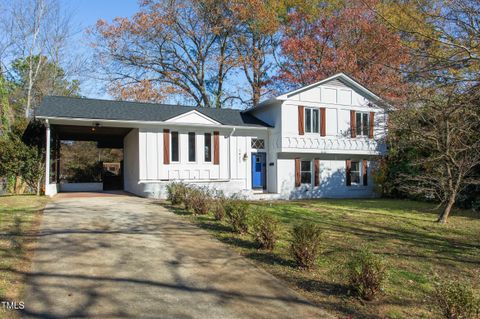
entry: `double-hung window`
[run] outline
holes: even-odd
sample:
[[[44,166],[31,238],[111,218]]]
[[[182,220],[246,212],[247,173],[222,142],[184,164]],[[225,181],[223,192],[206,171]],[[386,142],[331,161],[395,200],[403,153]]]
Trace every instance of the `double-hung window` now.
[[[179,133],[177,132],[171,132],[171,161],[174,162],[179,162]]]
[[[300,175],[302,184],[311,184],[312,182],[312,162],[310,161],[302,160],[301,163]]]
[[[370,130],[369,121],[369,115],[368,113],[356,112],[356,135],[359,136],[364,136],[368,137],[369,135],[369,128]]]
[[[319,109],[313,108],[305,108],[305,118],[304,116],[305,122],[305,132],[310,133],[319,133],[320,125]]]
[[[211,133],[205,133],[204,136],[204,161],[207,162],[211,162],[212,160],[212,137]]]
[[[352,161],[351,164],[350,174],[351,178],[351,183],[354,184],[360,184],[360,179],[361,173],[360,162],[358,161]]]
[[[196,136],[194,132],[189,132],[188,135],[188,158],[189,162],[195,162],[196,160],[196,140],[195,142]]]

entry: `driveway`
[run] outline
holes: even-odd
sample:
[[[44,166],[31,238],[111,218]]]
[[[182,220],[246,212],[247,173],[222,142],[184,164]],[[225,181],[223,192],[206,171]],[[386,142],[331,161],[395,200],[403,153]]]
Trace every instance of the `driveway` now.
[[[24,318],[246,318],[329,318],[322,310],[311,305],[271,275],[255,267],[248,261],[188,221],[170,212],[152,200],[128,196],[115,195],[100,197],[59,198],[46,206],[32,269],[27,278]]]

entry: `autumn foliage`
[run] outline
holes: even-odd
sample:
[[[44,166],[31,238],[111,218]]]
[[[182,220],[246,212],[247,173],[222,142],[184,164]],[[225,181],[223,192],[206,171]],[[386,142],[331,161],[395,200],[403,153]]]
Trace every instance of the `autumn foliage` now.
[[[343,72],[353,77],[376,93],[387,98],[401,98],[406,85],[402,84],[401,68],[409,62],[409,56],[407,51],[400,40],[399,34],[390,30],[362,1],[348,0],[335,7],[328,7],[313,15],[308,12],[295,10],[289,14],[284,29],[284,34],[281,41],[282,62],[278,78],[288,87],[310,84],[339,72]]]

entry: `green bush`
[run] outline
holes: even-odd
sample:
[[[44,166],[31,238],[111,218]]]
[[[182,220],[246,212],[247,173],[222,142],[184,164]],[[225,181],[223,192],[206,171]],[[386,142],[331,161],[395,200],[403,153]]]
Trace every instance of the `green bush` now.
[[[369,250],[365,248],[351,256],[350,260],[347,264],[347,271],[348,283],[354,293],[361,298],[365,300],[373,300],[376,294],[381,291],[383,283],[386,277],[386,267],[384,261],[380,256],[376,255]]]
[[[433,296],[432,301],[442,318],[449,319],[480,319],[480,296],[475,291],[471,285],[466,283],[460,282],[456,280],[441,280],[436,283],[435,290]]]
[[[254,216],[252,216],[252,223],[253,235],[260,248],[263,249],[272,250],[274,247],[277,239],[277,235],[279,223],[276,217],[270,213],[269,213],[264,210],[261,210],[257,212],[256,211]]]
[[[167,198],[173,205],[177,205],[183,203],[185,199],[185,195],[187,190],[187,186],[184,184],[180,182],[172,182],[166,186],[167,192]]]
[[[246,233],[248,230],[248,214],[249,204],[241,200],[234,199],[226,201],[225,207],[225,213],[227,217],[230,224],[235,232],[242,234]]]
[[[301,268],[308,269],[314,266],[320,253],[321,238],[322,232],[320,226],[312,222],[304,222],[294,226],[292,232],[292,237],[291,252],[297,264]]]
[[[195,188],[193,188],[189,190],[188,195],[188,199],[190,208],[193,210],[194,215],[207,215],[210,209],[212,200],[210,196],[207,191],[201,189]]]

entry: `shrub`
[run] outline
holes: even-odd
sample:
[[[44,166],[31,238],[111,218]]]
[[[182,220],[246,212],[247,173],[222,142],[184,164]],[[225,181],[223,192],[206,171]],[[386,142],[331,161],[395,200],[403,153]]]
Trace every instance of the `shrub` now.
[[[173,205],[177,205],[183,203],[185,199],[185,197],[187,186],[184,184],[180,182],[172,182],[166,186],[167,192],[167,198]]]
[[[273,215],[263,210],[263,211],[256,212],[252,219],[253,236],[261,249],[273,250],[277,237],[278,226],[279,224],[277,218]]]
[[[245,201],[233,199],[226,202],[225,209],[225,213],[227,217],[230,224],[235,232],[242,234],[246,233],[248,230],[248,214],[249,204]]]
[[[365,248],[352,255],[350,260],[347,264],[347,269],[348,283],[354,293],[361,298],[365,300],[373,300],[375,296],[381,289],[386,276],[386,267],[383,259],[369,250]]]
[[[215,220],[220,221],[224,219],[225,215],[225,207],[226,203],[225,199],[221,198],[216,198],[212,206],[212,208]]]
[[[320,227],[316,224],[311,222],[304,222],[294,226],[292,232],[292,237],[291,252],[297,264],[301,268],[308,269],[313,267],[320,253],[321,235],[322,232]]]
[[[211,201],[212,201],[210,196],[206,191],[199,189],[193,188],[189,190],[188,194],[189,204],[190,208],[192,208],[195,215],[203,215],[208,214],[209,211],[211,206]]]
[[[448,319],[476,319],[480,318],[480,296],[476,293],[471,285],[454,280],[444,280],[442,281],[438,281],[432,298],[435,306],[443,318]]]

